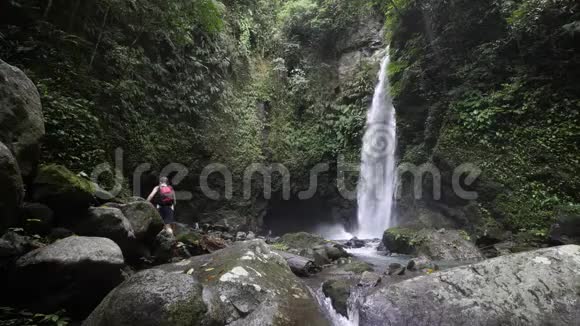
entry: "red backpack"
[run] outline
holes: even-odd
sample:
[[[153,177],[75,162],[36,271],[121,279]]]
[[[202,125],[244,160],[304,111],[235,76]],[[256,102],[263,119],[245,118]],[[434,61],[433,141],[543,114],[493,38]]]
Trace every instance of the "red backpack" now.
[[[158,189],[159,197],[159,203],[162,205],[173,205],[174,203],[174,191],[172,187],[170,186],[165,185],[163,186],[159,186],[159,191]]]

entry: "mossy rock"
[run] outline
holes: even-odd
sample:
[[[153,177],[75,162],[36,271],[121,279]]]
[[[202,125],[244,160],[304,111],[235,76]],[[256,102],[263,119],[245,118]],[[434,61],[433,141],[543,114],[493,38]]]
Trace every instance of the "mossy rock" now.
[[[320,245],[327,243],[325,239],[318,235],[312,234],[305,232],[300,232],[296,233],[292,233],[283,235],[278,242],[283,244],[290,248],[299,250],[304,249],[309,249],[314,247]]]
[[[420,234],[419,230],[413,229],[411,228],[396,227],[385,230],[383,237],[383,242],[388,250],[392,252],[403,254],[415,254],[419,245],[425,240],[424,236]]]
[[[425,228],[417,229],[396,227],[386,230],[383,237],[383,241],[386,247],[389,251],[402,254],[417,255],[423,255],[434,260],[455,261],[474,260],[484,258],[474,244],[469,234],[463,230],[450,230],[442,229],[438,230]]]
[[[52,164],[41,166],[34,181],[33,188],[33,197],[34,201],[45,204],[55,211],[55,215],[59,218],[66,218],[79,215],[85,212],[94,201],[95,188],[91,182],[76,175],[65,167],[60,165]]]
[[[349,263],[343,266],[342,269],[348,272],[354,273],[354,274],[358,275],[363,273],[366,271],[370,271],[368,272],[374,271],[373,267],[369,264],[365,262],[356,260],[354,260]]]
[[[348,305],[347,303],[351,293],[351,285],[348,279],[337,279],[335,280],[329,280],[323,283],[322,289],[325,296],[331,299],[332,305],[337,312],[346,317],[348,317]]]

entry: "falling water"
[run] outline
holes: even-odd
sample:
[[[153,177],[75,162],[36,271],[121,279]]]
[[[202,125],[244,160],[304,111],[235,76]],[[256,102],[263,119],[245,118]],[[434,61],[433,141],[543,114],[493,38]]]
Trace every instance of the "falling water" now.
[[[371,107],[367,114],[366,128],[364,137],[361,164],[361,172],[357,191],[358,201],[358,237],[367,239],[381,237],[384,230],[392,226],[392,216],[395,185],[395,162],[396,132],[395,109],[388,91],[387,67],[389,63],[388,48],[387,53],[381,63],[379,74],[379,80],[374,93]]]

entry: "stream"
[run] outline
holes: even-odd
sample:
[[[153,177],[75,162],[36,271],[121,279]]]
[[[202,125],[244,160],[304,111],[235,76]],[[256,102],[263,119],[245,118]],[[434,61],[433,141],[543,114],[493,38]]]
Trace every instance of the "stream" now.
[[[322,284],[326,281],[331,279],[348,278],[358,281],[358,276],[354,276],[350,274],[337,272],[334,268],[330,268],[308,278],[304,278],[303,280],[316,300],[322,312],[332,326],[358,326],[358,310],[359,302],[363,289],[356,286],[352,286],[352,292],[348,300],[348,318],[337,312],[332,306],[331,299],[325,296],[322,289]],[[365,240],[365,246],[360,248],[354,248],[346,249],[353,258],[367,263],[373,266],[374,272],[382,276],[388,270],[390,263],[399,263],[405,266],[411,257],[402,255],[394,256],[387,256],[383,252],[377,251],[377,247],[380,243],[379,239]]]

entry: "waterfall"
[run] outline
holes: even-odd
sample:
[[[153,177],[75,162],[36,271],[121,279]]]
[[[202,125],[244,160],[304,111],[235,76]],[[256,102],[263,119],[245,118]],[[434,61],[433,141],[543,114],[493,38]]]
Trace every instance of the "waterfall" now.
[[[361,169],[357,191],[358,209],[358,237],[367,239],[381,237],[384,230],[392,226],[393,201],[395,188],[395,164],[396,132],[395,109],[387,90],[388,84],[387,69],[389,62],[388,48],[387,53],[381,63],[379,74],[379,80],[375,90],[371,106],[367,114],[366,128],[363,140],[363,146],[361,158]]]

